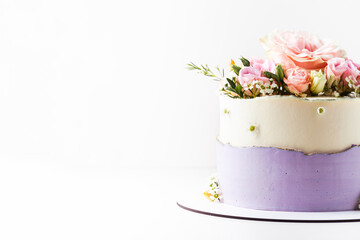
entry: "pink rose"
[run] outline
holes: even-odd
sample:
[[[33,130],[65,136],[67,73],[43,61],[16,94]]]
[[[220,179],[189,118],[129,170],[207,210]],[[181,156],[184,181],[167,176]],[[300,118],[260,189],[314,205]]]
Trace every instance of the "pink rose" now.
[[[266,76],[265,78],[262,74],[262,71],[254,67],[243,67],[240,71],[239,73],[238,80],[242,87],[247,88],[249,83],[250,84],[254,82],[252,81],[258,80],[260,83],[265,84],[265,83],[270,81]]]
[[[360,82],[360,70],[359,72],[360,65],[358,64],[357,64],[350,59],[347,59],[346,62],[346,71],[342,74],[341,78],[344,82],[346,79],[347,78],[349,78],[355,81],[355,85],[358,85]]]
[[[328,64],[326,68],[325,69],[325,74],[326,74],[328,79],[330,79],[330,77],[333,77],[334,80],[339,80],[344,72],[347,70],[347,64],[346,59],[342,58],[332,58],[327,62]]]
[[[269,57],[277,62],[282,64],[284,68],[291,68],[300,67],[309,70],[316,70],[325,68],[329,59],[336,57],[345,57],[345,52],[332,42],[324,41],[315,36],[305,32],[300,32],[284,31],[286,32],[277,31],[261,39],[260,39]]]
[[[250,61],[250,65],[255,68],[262,72],[265,71],[266,71],[270,72],[275,73],[276,68],[276,64],[274,61],[270,60],[265,60],[260,58],[252,57],[248,60]]]
[[[284,82],[286,83],[288,87],[290,92],[296,94],[300,94],[306,92],[309,88],[310,83],[311,85],[311,80],[308,71],[305,70],[297,67],[297,68],[286,69],[286,78],[284,78]]]
[[[261,70],[260,70],[256,67],[243,67],[240,71],[237,79],[241,85],[244,89],[244,93],[249,96],[254,97],[255,97],[261,93],[261,92],[260,88],[256,87],[257,84],[259,86],[268,83],[269,86],[271,84],[270,79],[264,76],[263,75]]]

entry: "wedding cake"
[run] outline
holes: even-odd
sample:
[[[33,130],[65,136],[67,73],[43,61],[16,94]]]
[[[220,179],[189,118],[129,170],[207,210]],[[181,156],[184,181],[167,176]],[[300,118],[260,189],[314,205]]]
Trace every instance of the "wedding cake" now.
[[[267,53],[267,59],[241,57],[238,62],[231,60],[229,75],[216,67],[218,74],[206,65],[188,64],[189,68],[216,79],[220,84],[220,127],[216,145],[217,151],[217,178],[213,178],[209,188],[204,194],[211,200],[239,207],[263,210],[316,212],[353,210],[358,208],[360,193],[360,69],[360,65],[346,57],[346,53],[332,41],[324,40],[305,32],[276,31],[260,40]]]

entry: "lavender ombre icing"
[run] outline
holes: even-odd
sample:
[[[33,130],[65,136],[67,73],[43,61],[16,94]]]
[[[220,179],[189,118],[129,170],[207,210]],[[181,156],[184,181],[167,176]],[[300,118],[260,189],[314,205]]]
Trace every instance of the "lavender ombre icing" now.
[[[259,147],[237,148],[217,142],[217,170],[224,203],[236,206],[254,209],[286,211],[331,211],[352,210],[356,208],[360,192],[360,147],[354,147],[344,152],[335,154],[316,154],[307,156],[297,151],[282,150],[277,148]]]
[[[317,211],[338,211],[353,210],[357,208],[360,194],[360,142],[360,107],[360,99],[342,98],[324,98],[302,99],[294,97],[267,97],[237,100],[220,96],[220,131],[217,146],[217,170],[224,203],[240,207],[263,210],[316,212]]]

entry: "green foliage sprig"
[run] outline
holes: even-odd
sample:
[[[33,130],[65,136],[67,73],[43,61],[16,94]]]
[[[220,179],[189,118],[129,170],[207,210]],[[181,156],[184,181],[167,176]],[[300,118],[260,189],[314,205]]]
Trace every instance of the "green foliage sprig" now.
[[[221,71],[219,67],[216,67],[216,69],[220,75],[221,76],[216,75],[209,67],[206,63],[206,65],[202,65],[198,66],[192,62],[191,61],[188,65],[187,63],[187,69],[190,70],[194,70],[198,71],[198,73],[202,74],[208,77],[212,77],[214,81],[219,81],[225,77],[224,70],[223,68]]]
[[[225,94],[232,98],[243,98],[245,97],[243,87],[236,81],[236,77],[229,78],[225,78],[225,74],[223,68],[221,71],[219,67],[215,67],[217,74],[206,64],[207,65],[199,65],[199,66],[192,62],[191,62],[185,67],[189,70],[194,70],[203,75],[209,77],[213,78],[213,80],[219,81],[225,79],[226,79],[227,83],[224,86],[222,90],[224,94]],[[232,60],[231,66],[231,70],[238,76],[242,67],[237,65]],[[250,66],[250,61],[247,59],[243,57],[240,58],[242,65],[246,67]]]
[[[243,89],[241,85],[237,82],[235,81],[235,77],[231,78],[233,79],[227,78],[226,79],[228,83],[229,84],[225,84],[225,86],[223,90],[227,95],[233,98],[243,98]]]

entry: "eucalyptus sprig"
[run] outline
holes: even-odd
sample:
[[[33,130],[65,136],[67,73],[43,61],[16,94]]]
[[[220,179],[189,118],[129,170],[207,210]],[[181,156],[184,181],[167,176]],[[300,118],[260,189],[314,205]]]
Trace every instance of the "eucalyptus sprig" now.
[[[225,77],[224,69],[220,70],[219,66],[218,68],[217,66],[216,69],[220,75],[221,76],[216,75],[209,67],[206,63],[206,65],[202,65],[198,66],[194,63],[193,62],[189,62],[191,63],[187,64],[187,69],[190,70],[194,70],[198,71],[198,73],[202,74],[208,77],[212,77],[214,81],[219,81]]]

